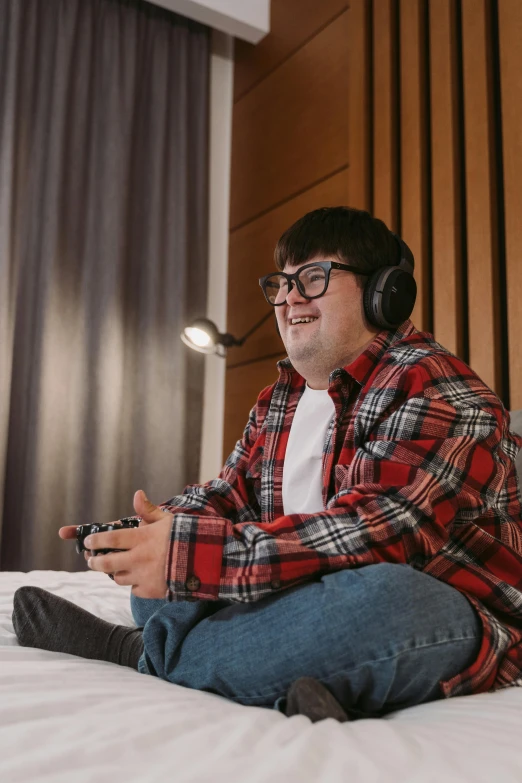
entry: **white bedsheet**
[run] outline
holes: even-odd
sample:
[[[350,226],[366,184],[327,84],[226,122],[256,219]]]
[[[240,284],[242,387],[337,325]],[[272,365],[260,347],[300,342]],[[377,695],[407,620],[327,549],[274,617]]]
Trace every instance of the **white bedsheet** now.
[[[109,663],[90,661],[74,656],[18,647],[12,624],[12,599],[17,587],[28,584],[38,585],[68,599],[111,622],[134,625],[129,605],[130,588],[119,587],[104,575],[94,572],[78,573],[33,571],[29,573],[0,572],[0,783],[71,783],[91,781],[112,783],[142,781],[188,783],[283,783],[350,782],[423,783],[522,783],[522,687],[494,693],[441,701],[398,712],[379,720],[364,720],[343,724],[328,720],[314,725],[302,715],[289,719],[275,711],[238,705],[217,696],[194,691]]]

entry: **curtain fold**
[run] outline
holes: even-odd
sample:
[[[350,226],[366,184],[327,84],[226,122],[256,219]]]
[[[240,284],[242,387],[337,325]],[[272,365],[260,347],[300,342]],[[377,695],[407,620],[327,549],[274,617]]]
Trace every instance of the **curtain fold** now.
[[[203,26],[138,0],[0,0],[0,569],[5,570],[84,570],[85,564],[70,542],[60,541],[57,532],[60,525],[110,521],[132,513],[133,491],[143,488],[154,502],[162,502],[198,477],[204,358],[183,346],[178,336],[188,320],[206,310],[209,30]]]

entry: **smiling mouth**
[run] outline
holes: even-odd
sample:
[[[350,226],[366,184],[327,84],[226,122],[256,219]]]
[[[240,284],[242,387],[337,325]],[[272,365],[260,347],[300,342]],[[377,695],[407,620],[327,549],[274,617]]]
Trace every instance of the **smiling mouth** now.
[[[302,325],[312,323],[319,319],[317,318],[319,317],[305,317],[301,318],[289,319],[289,325],[292,326]]]

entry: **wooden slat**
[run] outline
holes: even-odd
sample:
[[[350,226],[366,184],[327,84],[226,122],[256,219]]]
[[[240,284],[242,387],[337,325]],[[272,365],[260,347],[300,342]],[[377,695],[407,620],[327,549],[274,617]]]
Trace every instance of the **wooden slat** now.
[[[282,0],[271,3],[270,33],[259,44],[255,45],[236,39],[235,43],[234,70],[234,101],[239,98],[299,48],[336,16],[348,7],[347,0]]]
[[[277,361],[285,355],[281,353],[281,356],[267,359],[227,370],[226,375],[225,406],[224,441],[223,462],[227,459],[234,447],[237,440],[241,438],[248,419],[249,413],[262,389],[276,381],[278,377]]]
[[[339,170],[348,163],[348,104],[345,87],[348,62],[348,10],[328,26],[242,99],[235,104],[233,122],[230,226],[235,228]]]
[[[505,225],[506,237],[506,261],[509,351],[504,360],[509,362],[510,394],[510,410],[522,409],[522,134],[522,3],[518,0],[498,0],[499,22],[502,121],[503,139]]]
[[[397,148],[397,129],[396,116],[398,111],[397,76],[395,65],[395,48],[397,44],[396,15],[396,0],[380,0],[373,4],[373,71],[374,77],[373,96],[373,215],[384,221],[392,231],[398,232],[398,171]]]
[[[400,0],[400,100],[401,184],[401,234],[411,249],[415,258],[415,274],[418,290],[416,304],[411,317],[414,324],[421,330],[431,331],[430,292],[431,284],[428,254],[428,242],[427,185],[428,181],[426,95],[427,78],[425,56],[426,21],[424,0]]]
[[[490,34],[491,24],[489,17],[490,3],[486,0],[466,0],[462,4],[463,60],[466,169],[466,210],[468,265],[469,364],[486,384],[502,398],[501,375],[501,352],[497,231],[496,204],[496,188],[493,132],[494,128]]]
[[[464,359],[464,323],[462,270],[466,260],[462,257],[462,211],[461,204],[462,184],[460,174],[459,138],[462,130],[459,126],[458,95],[458,53],[456,7],[455,0],[440,0],[437,4],[429,3],[430,53],[431,139],[432,267],[433,295],[433,332],[436,339],[450,351]]]
[[[276,243],[283,232],[298,219],[311,210],[325,206],[346,205],[348,200],[348,169],[328,179],[297,197],[230,234],[227,330],[238,338],[246,333],[271,307],[265,300],[258,282],[258,278],[276,269],[273,258]],[[254,359],[284,350],[282,343],[276,332],[275,319],[270,319],[239,348],[230,349],[227,360],[229,365]]]
[[[370,125],[371,93],[370,75],[371,67],[371,31],[370,0],[352,0],[350,5],[348,50],[349,56],[348,79],[349,127],[348,142],[350,173],[350,206],[371,211],[371,148]]]

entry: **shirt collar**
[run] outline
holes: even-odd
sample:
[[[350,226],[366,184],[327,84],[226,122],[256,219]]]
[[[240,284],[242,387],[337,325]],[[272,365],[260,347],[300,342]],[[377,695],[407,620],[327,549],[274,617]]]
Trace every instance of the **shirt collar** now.
[[[363,387],[390,346],[418,332],[411,321],[407,319],[395,329],[383,330],[377,334],[371,344],[350,364],[333,370],[329,378],[329,386],[341,379],[347,373]],[[287,373],[299,375],[288,357],[276,363],[281,376]]]

